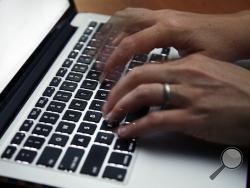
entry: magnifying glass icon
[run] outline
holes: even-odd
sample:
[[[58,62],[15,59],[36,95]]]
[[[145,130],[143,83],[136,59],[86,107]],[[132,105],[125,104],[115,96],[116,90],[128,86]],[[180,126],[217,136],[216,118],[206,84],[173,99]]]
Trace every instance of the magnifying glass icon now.
[[[237,168],[241,165],[243,161],[243,157],[242,152],[238,149],[234,147],[229,147],[222,152],[221,157],[222,164],[209,178],[212,180],[214,180],[221,171],[225,168],[233,169]]]

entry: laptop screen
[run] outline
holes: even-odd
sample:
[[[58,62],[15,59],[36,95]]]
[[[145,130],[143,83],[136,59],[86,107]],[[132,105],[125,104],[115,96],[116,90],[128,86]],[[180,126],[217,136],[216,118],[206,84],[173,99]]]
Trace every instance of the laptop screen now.
[[[65,12],[70,6],[68,0],[21,0],[0,0],[0,55],[0,95],[4,89],[34,51]]]

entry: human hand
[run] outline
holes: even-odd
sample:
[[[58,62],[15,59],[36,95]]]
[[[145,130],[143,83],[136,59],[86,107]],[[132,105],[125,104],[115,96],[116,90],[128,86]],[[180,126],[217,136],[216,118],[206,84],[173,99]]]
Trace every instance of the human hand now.
[[[195,54],[175,61],[159,64],[150,64],[135,68],[117,83],[111,91],[106,102],[103,107],[103,111],[108,121],[121,120],[126,114],[134,112],[144,106],[158,106],[162,105],[166,102],[163,96],[163,84],[168,83],[171,89],[171,98],[169,103],[174,106],[173,108],[150,113],[142,118],[130,123],[129,125],[119,127],[118,132],[119,136],[125,138],[138,137],[152,132],[161,131],[169,131],[180,132],[210,141],[229,144],[244,145],[249,145],[250,141],[249,135],[250,131],[250,75],[249,71],[238,66],[225,62],[212,59],[202,55]]]
[[[119,35],[114,39],[113,43],[116,47],[106,63],[103,72],[103,77],[107,76],[115,70],[115,68],[126,64],[131,57],[137,54],[148,52],[155,48],[173,46],[183,54],[200,53],[221,60],[232,61],[244,58],[249,57],[250,37],[249,38],[250,28],[249,24],[250,20],[250,12],[248,11],[233,14],[215,15],[198,14],[171,10],[152,10],[137,8],[129,8],[122,11],[119,11],[113,15],[107,25],[112,27],[112,31],[116,31]]]

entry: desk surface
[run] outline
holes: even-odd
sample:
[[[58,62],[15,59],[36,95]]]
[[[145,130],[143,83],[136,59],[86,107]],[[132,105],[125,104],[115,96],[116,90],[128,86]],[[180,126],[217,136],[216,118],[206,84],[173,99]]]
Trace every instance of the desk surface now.
[[[153,9],[173,9],[187,11],[205,13],[222,13],[235,12],[241,10],[250,9],[250,0],[75,0],[77,7],[78,11],[85,11],[106,14],[111,14],[118,10],[123,9],[127,7],[141,7]]]

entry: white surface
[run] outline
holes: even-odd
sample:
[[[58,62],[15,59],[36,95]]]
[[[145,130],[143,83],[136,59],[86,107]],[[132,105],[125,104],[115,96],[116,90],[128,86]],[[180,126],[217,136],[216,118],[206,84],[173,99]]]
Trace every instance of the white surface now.
[[[70,187],[74,188],[78,187],[105,188],[121,188],[125,187],[134,188],[164,188],[168,187],[175,188],[240,188],[246,188],[247,169],[245,164],[235,170],[225,169],[218,176],[214,181],[210,180],[209,176],[221,165],[220,158],[221,151],[216,151],[216,147],[210,146],[196,140],[189,139],[185,137],[172,135],[167,135],[162,139],[146,139],[142,140],[135,160],[132,169],[125,184],[101,179],[79,174],[63,172],[57,169],[62,156],[58,160],[54,169],[38,167],[34,164],[37,160],[37,157],[32,165],[21,164],[11,161],[0,160],[0,175],[15,177],[19,179],[41,183],[61,187]],[[76,42],[79,38],[90,19],[103,21],[105,17],[94,14],[78,14],[72,23],[76,26],[80,26],[78,30],[62,52],[35,91],[11,125],[0,141],[0,153],[4,150],[23,121],[35,104],[39,97],[56,73],[61,64],[70,52]],[[85,158],[84,158],[78,167],[77,172],[79,172]],[[80,122],[76,123],[78,127]],[[99,122],[98,127],[101,126]],[[55,130],[56,126],[52,128]]]
[[[50,30],[63,14],[69,6],[69,2],[66,0],[0,0],[0,58],[0,94],[9,82],[14,76]]]

